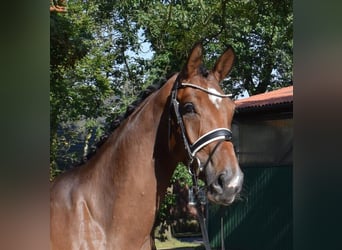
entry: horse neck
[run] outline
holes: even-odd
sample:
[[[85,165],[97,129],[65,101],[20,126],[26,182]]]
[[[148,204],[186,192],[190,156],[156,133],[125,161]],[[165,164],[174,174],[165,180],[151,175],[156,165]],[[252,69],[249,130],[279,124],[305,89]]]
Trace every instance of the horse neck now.
[[[123,124],[114,131],[108,140],[103,151],[99,166],[102,168],[101,172],[111,178],[110,183],[114,183],[114,188],[115,192],[126,193],[131,193],[136,192],[145,194],[150,193],[157,202],[162,198],[169,184],[170,179],[178,161],[168,147],[168,129],[169,109],[168,100],[174,80],[172,77],[163,87],[148,97],[126,120]]]

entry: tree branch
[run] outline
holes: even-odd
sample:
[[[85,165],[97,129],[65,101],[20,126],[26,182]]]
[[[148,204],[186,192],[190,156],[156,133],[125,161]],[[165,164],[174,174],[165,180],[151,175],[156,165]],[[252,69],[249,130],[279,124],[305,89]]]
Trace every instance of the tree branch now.
[[[66,2],[67,1],[62,1],[50,0],[50,12],[56,12],[63,13],[67,12],[67,10],[66,6],[64,6]],[[63,6],[61,5],[60,4],[60,3],[64,5]]]
[[[58,6],[59,5],[55,6],[50,6],[50,12],[56,12],[63,13],[67,12],[66,7]]]

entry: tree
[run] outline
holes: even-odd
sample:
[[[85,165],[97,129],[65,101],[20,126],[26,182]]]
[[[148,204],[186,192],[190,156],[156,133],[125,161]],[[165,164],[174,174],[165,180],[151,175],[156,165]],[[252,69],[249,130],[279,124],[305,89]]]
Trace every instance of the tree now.
[[[50,99],[51,107],[51,162],[53,170],[58,168],[56,162],[61,156],[60,149],[65,148],[64,153],[68,154],[68,150],[74,142],[75,135],[70,137],[58,135],[58,129],[62,127],[65,131],[76,121],[85,120],[87,125],[84,133],[88,134],[96,128],[98,137],[107,130],[106,124],[125,109],[136,97],[141,90],[163,77],[179,70],[187,57],[187,53],[196,41],[202,40],[206,50],[207,65],[210,69],[218,54],[230,43],[235,50],[238,59],[230,77],[222,83],[222,87],[236,97],[246,90],[251,95],[292,84],[292,27],[293,17],[291,1],[234,1],[195,0],[191,1],[175,0],[152,1],[138,0],[116,1],[86,1],[74,0],[68,2],[68,12],[62,13],[50,12],[51,28],[51,61],[50,65],[51,85]],[[141,44],[145,42],[150,43],[152,59],[148,60],[141,57]],[[101,122],[107,117],[107,122]]]
[[[50,12],[58,12],[62,13],[67,11],[66,6],[67,8],[66,4],[66,1],[64,0],[50,0]]]
[[[213,63],[216,55],[224,50],[227,44],[231,44],[236,52],[238,59],[230,79],[224,82],[223,87],[235,96],[246,90],[251,95],[261,93],[276,88],[292,84],[292,51],[293,45],[292,24],[293,20],[292,1],[228,1],[197,0],[193,1],[151,1],[142,5],[136,16],[136,22],[145,30],[145,34],[155,52],[154,63],[162,72],[169,71],[176,71],[187,56],[183,51],[188,51],[195,42],[201,40],[206,44],[207,53],[210,58],[209,63]]]
[[[91,1],[69,0],[67,12],[56,9],[56,4],[66,6],[65,1],[52,1],[54,9],[50,11],[50,122],[51,126],[50,155],[50,180],[64,170],[63,165],[73,166],[85,156],[100,137],[107,133],[111,122],[117,116],[123,112],[142,90],[159,79],[179,70],[188,56],[187,53],[195,42],[202,41],[206,50],[207,66],[211,68],[218,55],[224,50],[228,44],[232,45],[238,58],[229,78],[222,83],[223,89],[237,97],[246,90],[250,95],[293,84],[292,79],[293,20],[292,1],[286,0],[281,2],[273,0],[264,1],[212,0],[163,0]],[[158,219],[164,220],[169,216],[168,211],[175,201],[175,194],[169,193],[161,207]],[[180,178],[191,184],[186,168],[178,167],[171,182]],[[144,59],[141,55],[143,43],[150,44],[152,59]],[[79,153],[72,148],[79,144],[83,145]]]
[[[189,187],[193,186],[193,180],[191,175],[189,172],[188,167],[180,163],[176,168],[174,172],[170,182],[171,188],[169,188],[163,200],[160,205],[158,213],[156,218],[155,225],[158,229],[157,234],[159,239],[162,240],[170,239],[171,235],[171,225],[175,225],[175,222],[181,223],[183,224],[194,218],[194,215],[190,215],[190,210],[193,209],[189,204],[189,197],[188,195]],[[198,184],[200,187],[204,187],[204,182],[198,179]]]
[[[143,85],[143,66],[145,62],[139,58],[130,59],[126,52],[136,45],[137,36],[134,25],[128,25],[128,20],[117,11],[113,16],[107,15],[105,10],[99,12],[102,6],[95,2],[68,1],[68,9],[67,13],[50,12],[50,106],[51,110],[50,121],[51,131],[50,150],[50,171],[51,179],[65,168],[63,163],[74,165],[80,161],[80,155],[76,155],[71,149],[82,140],[85,148],[89,147],[86,138],[95,129],[98,138],[107,130],[106,125],[102,122],[104,118],[112,118],[121,113],[140,91]],[[83,121],[83,128],[78,127],[79,133],[75,133],[74,124]]]

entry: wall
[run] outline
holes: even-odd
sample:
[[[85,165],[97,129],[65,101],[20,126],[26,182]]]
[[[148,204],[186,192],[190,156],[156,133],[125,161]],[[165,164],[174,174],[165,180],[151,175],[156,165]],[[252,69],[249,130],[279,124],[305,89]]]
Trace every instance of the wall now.
[[[293,216],[292,206],[293,140],[293,125],[292,112],[286,113],[275,113],[264,114],[259,113],[245,114],[234,120],[233,131],[233,140],[241,168],[245,175],[244,186],[239,200],[229,207],[208,204],[208,228],[210,243],[213,249],[240,250],[271,250],[292,249]]]

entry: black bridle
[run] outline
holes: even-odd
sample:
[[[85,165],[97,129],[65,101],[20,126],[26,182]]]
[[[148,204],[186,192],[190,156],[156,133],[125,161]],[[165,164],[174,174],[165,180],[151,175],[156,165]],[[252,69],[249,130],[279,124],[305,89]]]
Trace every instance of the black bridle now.
[[[214,95],[218,97],[224,98],[228,98],[232,95],[225,95],[212,92],[200,86],[189,83],[179,83],[178,77],[173,86],[171,94],[171,108],[174,112],[178,126],[180,127],[182,139],[188,156],[188,166],[190,171],[192,171],[192,165],[195,159],[197,160],[199,171],[203,170],[209,162],[211,157],[216,149],[218,145],[216,145],[212,153],[210,154],[208,159],[204,165],[201,165],[199,160],[196,156],[197,152],[207,145],[218,140],[218,144],[224,141],[232,141],[232,132],[227,128],[218,128],[214,129],[199,137],[195,142],[191,144],[188,139],[185,127],[179,108],[179,103],[177,97],[178,89],[188,87],[197,89],[205,92],[210,95]],[[171,121],[171,115],[170,118]]]
[[[177,95],[178,89],[188,87],[200,90],[205,92],[209,95],[213,95],[222,98],[228,98],[232,95],[225,95],[214,92],[197,85],[190,83],[180,83],[178,76],[172,88],[171,95],[171,103],[170,105],[175,115],[177,123],[181,131],[182,138],[188,157],[188,161],[187,166],[193,180],[194,191],[196,202],[196,206],[200,224],[204,243],[206,250],[210,250],[209,240],[206,225],[202,211],[200,202],[199,197],[199,193],[198,176],[201,171],[206,168],[210,161],[214,153],[220,144],[224,141],[232,141],[232,132],[227,128],[217,128],[210,131],[201,136],[193,143],[189,143],[189,139],[187,138],[185,126],[179,108],[179,103],[177,99]],[[209,144],[216,141],[217,143],[204,164],[201,164],[200,160],[196,157],[196,153],[204,147]],[[197,169],[196,171],[193,163],[196,162],[197,164]],[[169,128],[171,121],[171,115],[169,121]]]

